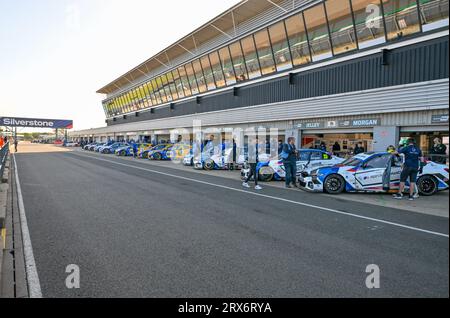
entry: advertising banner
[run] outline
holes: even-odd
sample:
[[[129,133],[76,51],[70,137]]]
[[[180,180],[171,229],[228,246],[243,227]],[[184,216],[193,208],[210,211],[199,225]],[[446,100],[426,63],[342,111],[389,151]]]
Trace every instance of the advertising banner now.
[[[5,117],[0,117],[0,126],[16,127],[37,128],[63,129],[73,129],[73,120],[44,119],[25,118]]]

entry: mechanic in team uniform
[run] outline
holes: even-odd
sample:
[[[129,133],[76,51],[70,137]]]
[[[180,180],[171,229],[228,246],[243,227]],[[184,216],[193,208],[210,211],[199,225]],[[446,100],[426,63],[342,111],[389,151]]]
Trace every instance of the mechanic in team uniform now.
[[[286,188],[292,188],[291,183],[296,187],[298,187],[297,180],[297,164],[299,153],[295,145],[295,141],[296,141],[294,137],[288,138],[288,143],[283,146],[283,150],[281,156],[283,160],[283,164],[285,168],[286,176],[285,180],[286,182],[285,184]]]
[[[407,180],[409,179],[410,183],[410,191],[409,200],[412,201],[415,199],[415,195],[416,183],[420,168],[420,162],[423,162],[423,154],[420,148],[416,144],[414,139],[409,139],[406,146],[400,149],[398,153],[404,155],[405,159],[403,169],[401,174],[400,183],[399,193],[395,194],[394,198],[399,200],[403,199],[403,193],[405,186]]]
[[[258,156],[259,148],[259,144],[258,139],[254,137],[250,137],[249,140],[248,150],[247,161],[250,167],[250,171],[248,176],[246,180],[244,181],[243,186],[243,187],[248,188],[251,186],[247,183],[252,179],[250,178],[254,177],[255,185],[255,189],[258,190],[262,190],[262,187],[258,185],[258,178],[257,167],[259,160],[259,154]]]

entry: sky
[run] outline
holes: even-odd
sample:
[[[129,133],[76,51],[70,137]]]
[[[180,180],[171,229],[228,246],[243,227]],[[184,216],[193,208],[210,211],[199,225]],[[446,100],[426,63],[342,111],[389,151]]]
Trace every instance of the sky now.
[[[105,126],[105,116],[101,102],[105,96],[96,93],[96,91],[154,55],[240,1],[236,0],[168,0],[160,1],[142,0],[0,0],[0,116],[60,119],[73,119],[76,130]]]

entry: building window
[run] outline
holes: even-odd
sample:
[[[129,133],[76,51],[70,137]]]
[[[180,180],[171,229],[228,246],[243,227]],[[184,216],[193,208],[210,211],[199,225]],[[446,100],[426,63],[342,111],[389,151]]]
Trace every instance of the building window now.
[[[161,96],[162,103],[167,103],[168,100],[166,94],[164,90],[164,86],[163,81],[161,77],[157,77],[159,78],[156,78],[157,88],[158,91],[160,96]]]
[[[183,66],[179,68],[178,69],[182,85],[182,89],[184,90],[184,95],[187,97],[191,96],[192,94],[186,72],[185,68]]]
[[[162,103],[162,99],[160,94],[159,91],[156,79],[153,79],[151,82],[153,88],[154,94],[156,98],[157,102],[156,104],[160,104]]]
[[[335,54],[343,53],[357,49],[357,45],[352,13],[350,5],[350,0],[328,0],[325,2],[331,35],[331,41],[333,45],[333,49]]]
[[[307,39],[307,35],[303,18],[303,14],[299,14],[292,17],[286,20],[286,26],[294,66],[297,66],[307,64],[311,62],[310,52]]]
[[[381,4],[380,0],[352,0],[352,6],[355,19],[355,24],[359,48],[362,49],[381,44],[386,42],[384,23],[382,15]]]
[[[195,76],[197,80],[199,91],[201,93],[202,93],[207,91],[206,81],[204,77],[203,70],[200,63],[200,60],[197,59],[192,62],[192,63],[194,70]]]
[[[204,74],[207,87],[208,90],[211,90],[216,89],[215,81],[214,78],[210,63],[209,58],[208,56],[203,56],[200,60],[203,71]]]
[[[275,59],[276,67],[278,72],[288,69],[292,68],[291,55],[289,49],[289,45],[288,43],[284,21],[282,21],[270,27],[269,28],[269,32]]]
[[[305,11],[304,14],[307,29],[308,33],[310,46],[312,53],[313,61],[317,61],[332,57],[331,45],[328,31],[328,27],[325,15],[324,4],[322,3]]]
[[[448,0],[419,0],[420,10],[420,14],[423,26],[423,30],[424,32],[444,27],[448,27],[449,23],[448,19],[449,17],[449,5]]]
[[[220,48],[219,53],[221,62],[223,69],[224,74],[226,83],[227,85],[231,85],[236,83],[236,78],[229,51],[228,47],[225,47],[221,49]]]
[[[261,67],[261,71],[262,75],[272,74],[272,73],[276,72],[275,62],[274,61],[272,49],[267,29],[265,29],[260,31],[255,34],[255,41],[259,58],[260,65]]]
[[[193,68],[191,63],[187,63],[185,66],[187,77],[189,81],[189,84],[191,88],[192,94],[194,95],[199,93],[199,91]]]
[[[246,64],[246,67],[248,71],[248,75],[249,79],[251,79],[262,76],[261,75],[261,73],[258,58],[254,41],[253,35],[251,35],[241,40],[241,43]]]
[[[179,99],[179,98],[175,85],[174,79],[172,73],[173,72],[168,72],[166,75],[168,82],[168,86],[170,91],[172,95],[172,100],[176,100]]]
[[[418,10],[417,5],[417,0],[385,0],[381,2],[383,3],[384,14],[387,32],[387,39],[392,40],[396,39],[419,32],[420,32],[420,27]]]
[[[220,58],[218,52],[212,52],[214,53],[209,54],[209,59],[211,63],[211,67],[213,72],[214,77],[217,88],[220,88],[226,86],[226,84],[223,71],[221,64]]]
[[[179,75],[178,70],[173,70],[172,73],[172,75],[174,79],[174,85],[179,97],[180,98],[181,98],[185,97],[182,83]]]
[[[236,42],[232,44],[231,43],[230,48],[231,56],[236,74],[236,78],[239,83],[248,79],[248,76],[244,59],[240,42]]]

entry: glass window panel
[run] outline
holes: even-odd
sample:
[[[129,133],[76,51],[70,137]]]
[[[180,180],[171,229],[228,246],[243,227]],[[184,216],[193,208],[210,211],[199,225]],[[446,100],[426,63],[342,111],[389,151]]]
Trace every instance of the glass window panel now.
[[[353,23],[353,18],[349,0],[328,0],[325,2],[331,35],[331,42],[332,42],[335,54],[343,53],[357,49],[355,30]]]
[[[160,94],[159,93],[158,87],[156,79],[153,79],[151,82],[152,88],[153,86],[153,90],[157,103],[155,104],[160,104],[162,103],[162,99]]]
[[[449,23],[449,0],[419,0],[420,10],[423,27],[424,32],[444,27],[448,27]]]
[[[192,63],[194,70],[195,76],[197,80],[198,88],[200,93],[202,93],[207,91],[206,81],[204,77],[203,70],[200,63],[200,60],[197,59],[192,62]]]
[[[249,36],[241,40],[241,43],[243,51],[248,72],[249,79],[254,79],[252,78],[260,77],[261,75],[258,58],[256,51],[256,46],[255,48],[254,40],[252,35]]]
[[[243,81],[247,80],[248,76],[244,59],[241,47],[240,42],[235,42],[229,46],[236,76],[237,81]]]
[[[157,77],[159,78],[156,78],[157,89],[161,97],[162,103],[167,103],[168,100],[164,89],[163,81],[161,77]]]
[[[191,63],[187,63],[185,66],[187,77],[188,78],[192,93],[194,95],[199,93],[199,91],[193,68]]]
[[[185,98],[184,91],[180,76],[179,75],[178,70],[173,70],[172,72],[174,80],[174,84],[178,94],[179,98]]]
[[[270,43],[269,37],[267,29],[263,29],[265,30],[260,31],[255,34],[255,41],[259,58],[261,69],[262,75],[270,74],[276,72],[275,62],[274,62],[272,49]]]
[[[385,0],[381,2],[383,3],[384,14],[387,32],[386,31],[388,40],[391,40],[403,37],[415,33],[420,32],[420,27],[419,18],[416,0]]]
[[[184,91],[184,95],[187,97],[191,96],[192,94],[186,72],[184,67],[181,67],[178,69],[182,85],[182,87]]]
[[[147,106],[147,107],[151,107],[153,104],[151,96],[151,93],[148,86],[148,83],[145,83],[142,87],[143,90],[145,95]]]
[[[297,66],[307,64],[311,62],[310,52],[307,39],[307,35],[302,14],[298,14],[286,20],[286,24],[293,62],[294,66]]]
[[[328,32],[328,28],[323,3],[316,6],[305,11],[304,15],[310,43],[310,47],[312,52],[313,61],[317,61],[332,57],[332,54],[329,36]]]
[[[167,98],[167,102],[171,102],[173,100],[172,93],[169,86],[169,82],[166,74],[165,74],[161,76],[162,83],[164,92],[165,92]]]
[[[227,85],[231,85],[236,83],[236,79],[234,70],[230,56],[229,50],[228,47],[227,47],[220,49],[219,52],[221,62],[223,69],[223,71]]]
[[[355,23],[359,48],[362,49],[381,44],[386,42],[384,29],[384,25],[381,8],[380,0],[352,0],[352,6],[355,18]]]
[[[291,56],[290,53],[289,48],[284,21],[282,21],[270,27],[269,28],[269,32],[276,63],[277,71],[281,71],[292,68]]]
[[[216,88],[215,80],[213,74],[208,56],[204,56],[200,59],[203,70],[203,72],[205,77],[206,83],[208,90],[212,90]]]
[[[213,73],[215,79],[216,85],[218,88],[226,86],[224,75],[221,64],[220,59],[218,52],[214,52],[208,55],[211,63],[211,66]]]
[[[136,108],[139,109],[144,108],[143,102],[143,98],[139,89],[139,87],[138,87],[134,90],[137,97],[136,101],[135,102]]]
[[[171,71],[166,74],[166,76],[168,80],[168,84],[170,91],[172,95],[172,100],[176,100],[179,98],[177,92],[175,85],[174,78]]]

